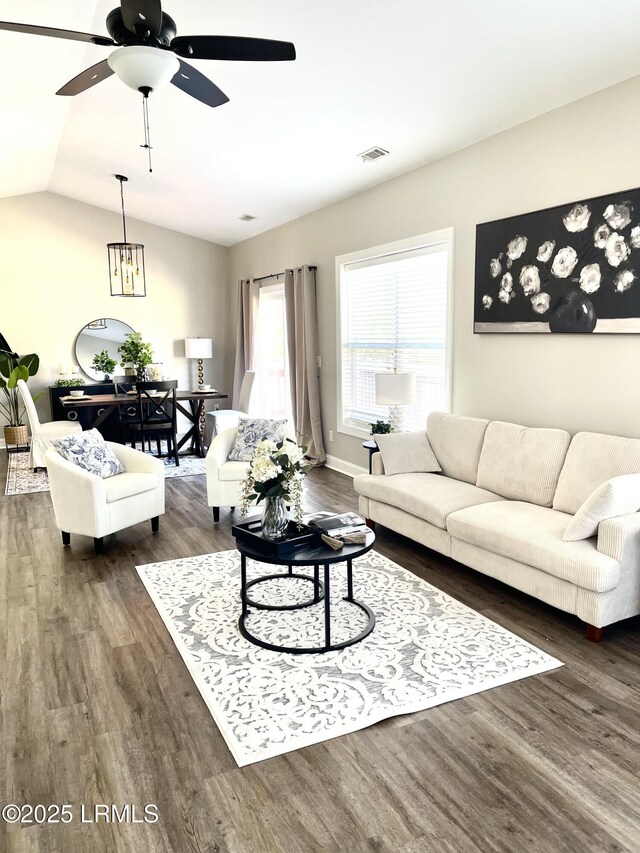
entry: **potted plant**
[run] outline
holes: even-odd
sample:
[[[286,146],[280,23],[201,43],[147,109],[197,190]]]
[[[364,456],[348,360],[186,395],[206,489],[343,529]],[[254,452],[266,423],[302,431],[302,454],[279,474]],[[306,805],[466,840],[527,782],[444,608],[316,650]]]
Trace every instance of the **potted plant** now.
[[[388,434],[392,432],[392,428],[391,423],[379,420],[371,425],[371,435],[382,434]]]
[[[8,419],[8,424],[4,428],[4,437],[6,445],[26,445],[28,441],[28,430],[24,420],[25,410],[22,404],[17,385],[18,380],[21,379],[27,382],[30,376],[34,376],[37,372],[39,367],[39,357],[33,353],[20,357],[16,354],[5,351],[0,351],[0,388],[3,392],[4,402],[0,398],[0,412]],[[36,395],[33,400],[37,400],[40,395]]]
[[[104,381],[109,381],[111,375],[115,370],[117,362],[111,357],[106,349],[104,349],[100,352],[95,354],[92,361],[92,367],[98,372],[102,372],[104,375]]]
[[[151,364],[154,358],[153,351],[151,344],[143,341],[140,332],[133,332],[126,336],[125,340],[118,348],[118,352],[122,358],[121,365],[126,368],[134,367],[138,381],[144,381],[147,366]]]

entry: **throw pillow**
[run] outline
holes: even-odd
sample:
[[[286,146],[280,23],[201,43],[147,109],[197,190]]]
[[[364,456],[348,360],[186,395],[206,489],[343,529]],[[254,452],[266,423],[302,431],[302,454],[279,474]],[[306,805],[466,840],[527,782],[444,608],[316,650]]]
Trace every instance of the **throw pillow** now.
[[[285,432],[287,421],[263,418],[240,418],[235,443],[228,457],[228,461],[251,461],[257,445],[263,440],[269,439],[277,443],[283,440]]]
[[[77,465],[90,473],[105,479],[123,473],[124,469],[118,458],[108,446],[100,432],[94,428],[80,433],[76,433],[52,442],[53,445],[65,459]]]
[[[381,453],[386,475],[390,475],[402,473],[433,472],[440,472],[441,468],[434,454],[425,431],[380,435],[374,437]]]
[[[615,477],[607,481],[594,490],[579,508],[566,529],[563,537],[564,541],[578,541],[594,536],[597,532],[599,522],[609,518],[636,512],[640,507],[640,474],[628,474]]]

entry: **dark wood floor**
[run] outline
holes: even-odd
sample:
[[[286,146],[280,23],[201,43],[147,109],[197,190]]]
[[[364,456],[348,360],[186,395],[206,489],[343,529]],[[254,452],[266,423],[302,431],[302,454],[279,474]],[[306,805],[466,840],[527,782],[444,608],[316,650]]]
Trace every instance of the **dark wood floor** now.
[[[421,853],[425,851],[640,851],[640,620],[632,620],[613,628],[600,646],[583,640],[580,622],[381,529],[376,547],[392,559],[565,662],[563,668],[241,769],[237,767],[133,568],[138,564],[232,548],[228,511],[214,530],[202,477],[167,480],[167,513],[156,536],[143,524],[107,538],[104,557],[93,557],[93,541],[73,536],[71,548],[62,549],[48,493],[0,498],[0,658],[2,667],[0,714],[0,803],[71,803],[77,816],[70,826],[17,828],[0,825],[0,849],[8,853],[146,851],[262,853],[308,851]],[[157,804],[160,818],[156,825],[80,824],[79,804]],[[355,509],[357,500],[348,478],[324,469],[311,474],[309,508]],[[4,483],[7,457],[1,453],[0,482]]]

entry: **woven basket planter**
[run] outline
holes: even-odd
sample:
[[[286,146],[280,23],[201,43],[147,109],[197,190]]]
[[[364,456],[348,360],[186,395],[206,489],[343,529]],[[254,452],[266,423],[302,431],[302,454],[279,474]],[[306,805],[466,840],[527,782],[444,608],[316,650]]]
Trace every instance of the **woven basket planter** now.
[[[15,445],[28,445],[28,429],[26,425],[20,425],[18,426],[4,426],[4,438],[6,446]]]

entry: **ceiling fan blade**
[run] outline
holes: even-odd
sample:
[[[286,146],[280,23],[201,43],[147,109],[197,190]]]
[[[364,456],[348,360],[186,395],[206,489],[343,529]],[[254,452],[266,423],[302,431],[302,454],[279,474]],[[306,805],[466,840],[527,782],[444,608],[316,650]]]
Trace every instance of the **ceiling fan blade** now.
[[[160,0],[121,0],[121,8],[123,21],[127,29],[136,34],[142,34],[148,30],[152,36],[156,36],[160,33],[162,22],[162,12]]]
[[[294,60],[296,56],[295,46],[291,42],[254,38],[227,36],[178,36],[171,41],[169,48],[179,55],[195,59],[250,61],[279,61]]]
[[[88,89],[112,75],[114,73],[108,64],[107,60],[103,60],[84,71],[75,77],[59,90],[56,93],[57,95],[70,96],[76,95]]]
[[[4,30],[59,38],[92,43],[100,45],[109,46],[116,44],[110,37],[96,35],[80,32],[55,28],[9,22],[0,22],[0,30]]]
[[[212,81],[186,62],[180,60],[180,67],[178,71],[171,80],[172,84],[193,97],[211,107],[217,107],[229,101],[229,98]]]

